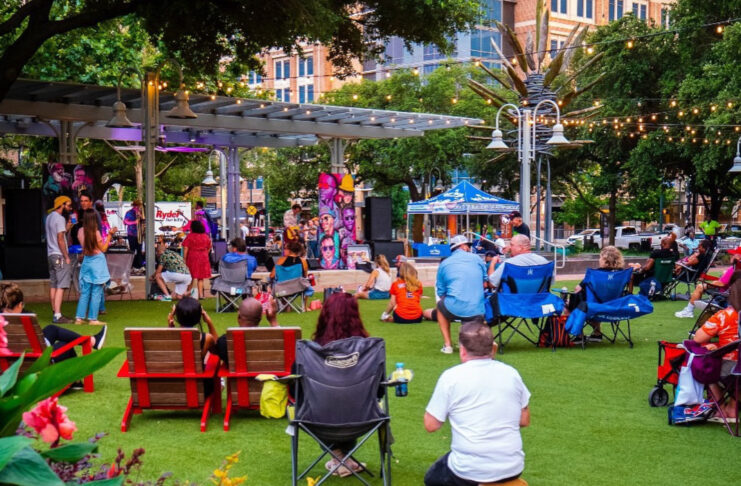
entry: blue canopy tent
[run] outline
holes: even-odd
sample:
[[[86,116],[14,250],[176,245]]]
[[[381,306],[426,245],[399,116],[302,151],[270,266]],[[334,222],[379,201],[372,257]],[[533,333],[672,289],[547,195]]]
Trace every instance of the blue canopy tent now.
[[[452,188],[434,197],[424,200],[407,203],[407,214],[460,215],[466,215],[466,230],[469,231],[469,215],[497,215],[508,214],[513,211],[519,210],[519,203],[494,196],[478,189],[467,181],[463,181]]]

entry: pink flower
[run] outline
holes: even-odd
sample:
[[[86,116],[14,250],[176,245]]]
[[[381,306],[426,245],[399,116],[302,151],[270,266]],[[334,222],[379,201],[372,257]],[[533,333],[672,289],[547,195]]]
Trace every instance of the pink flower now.
[[[53,445],[57,444],[61,438],[71,440],[76,429],[76,425],[66,415],[67,408],[63,406],[59,405],[56,397],[50,397],[38,403],[34,409],[29,412],[23,413],[23,421],[36,432],[43,441]]]
[[[0,354],[2,354],[2,351],[6,349],[8,344],[6,330],[5,332],[4,327],[7,323],[7,322],[4,317],[0,316]]]

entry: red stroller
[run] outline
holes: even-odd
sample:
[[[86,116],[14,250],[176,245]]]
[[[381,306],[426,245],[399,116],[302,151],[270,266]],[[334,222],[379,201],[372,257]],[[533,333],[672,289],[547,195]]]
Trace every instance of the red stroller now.
[[[664,388],[664,384],[672,384],[675,392],[678,382],[679,372],[684,361],[686,351],[680,343],[673,343],[665,341],[658,341],[658,352],[657,383],[652,389],[649,395],[649,403],[651,407],[661,407],[666,406],[669,402],[669,394]]]

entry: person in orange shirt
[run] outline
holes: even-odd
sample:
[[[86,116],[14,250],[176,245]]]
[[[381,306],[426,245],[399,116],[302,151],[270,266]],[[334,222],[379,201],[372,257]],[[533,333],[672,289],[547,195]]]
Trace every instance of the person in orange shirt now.
[[[398,279],[392,283],[390,290],[390,300],[386,309],[381,318],[384,321],[402,324],[419,323],[424,319],[431,320],[435,320],[432,315],[433,309],[422,310],[421,303],[421,298],[423,291],[422,285],[418,278],[418,274],[414,266],[407,262],[402,262],[398,269]]]
[[[708,350],[715,350],[739,339],[739,310],[741,310],[741,271],[735,271],[731,278],[728,299],[728,306],[710,317],[694,335],[694,341],[705,346]],[[724,355],[721,371],[721,381],[730,374],[738,359],[738,350]],[[725,417],[736,418],[736,403],[732,396],[723,406]],[[718,384],[709,385],[710,390],[717,399],[721,400],[723,395]],[[716,344],[709,342],[715,337],[719,338]]]

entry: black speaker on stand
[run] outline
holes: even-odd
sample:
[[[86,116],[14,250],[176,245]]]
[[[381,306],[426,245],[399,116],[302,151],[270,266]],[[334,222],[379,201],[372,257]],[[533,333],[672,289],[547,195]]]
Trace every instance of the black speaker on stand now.
[[[365,200],[365,223],[364,227],[366,240],[373,241],[379,240],[384,241],[390,241],[392,238],[392,222],[391,199],[388,197],[370,197]]]
[[[6,189],[2,192],[5,199],[5,224],[6,232],[1,259],[3,274],[6,279],[37,279],[48,278],[48,272],[44,231],[45,215],[43,209],[42,194],[40,189]]]

